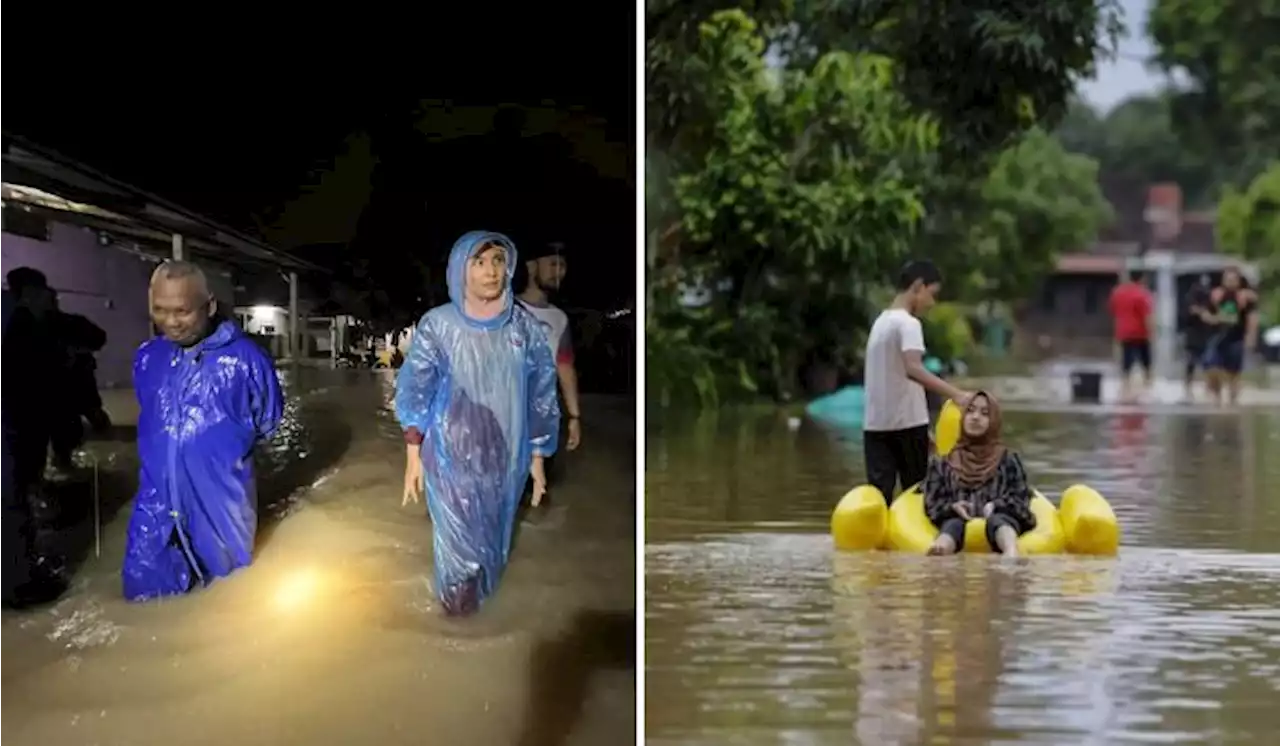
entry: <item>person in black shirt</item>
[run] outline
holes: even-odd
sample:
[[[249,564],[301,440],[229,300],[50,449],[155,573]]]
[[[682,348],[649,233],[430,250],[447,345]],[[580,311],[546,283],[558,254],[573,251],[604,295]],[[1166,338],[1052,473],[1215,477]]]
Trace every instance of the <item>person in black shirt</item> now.
[[[1191,401],[1194,397],[1193,390],[1196,370],[1203,365],[1207,343],[1211,334],[1210,317],[1211,281],[1208,275],[1203,275],[1191,289],[1184,302],[1186,310],[1186,320],[1184,328],[1184,350],[1186,358],[1184,376],[1184,391],[1186,400]]]
[[[1230,403],[1237,403],[1240,391],[1240,375],[1243,369],[1246,353],[1256,348],[1258,334],[1257,295],[1245,285],[1238,269],[1228,268],[1223,274],[1221,285],[1215,288],[1210,295],[1210,315],[1206,317],[1212,330],[1206,349],[1205,361],[1208,388],[1216,403],[1221,403],[1223,388],[1227,389]]]

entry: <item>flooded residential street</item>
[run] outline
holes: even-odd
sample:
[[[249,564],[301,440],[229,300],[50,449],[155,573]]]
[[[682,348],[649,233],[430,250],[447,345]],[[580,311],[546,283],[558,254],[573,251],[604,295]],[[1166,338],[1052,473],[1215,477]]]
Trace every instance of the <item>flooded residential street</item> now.
[[[1010,563],[992,555],[929,558],[882,552],[836,553],[829,535],[830,512],[845,490],[863,481],[861,442],[806,420],[794,431],[780,414],[707,417],[649,427],[646,471],[646,734],[651,744],[864,744],[1235,744],[1271,743],[1280,723],[1280,415],[1274,410],[1220,412],[1205,407],[1117,410],[1103,406],[1081,411],[1006,412],[1006,441],[1020,449],[1036,486],[1056,501],[1063,488],[1082,481],[1110,498],[1124,529],[1118,558],[1032,557]]]
[[[474,620],[443,619],[431,590],[431,535],[423,504],[401,508],[404,447],[390,408],[391,375],[365,371],[310,372],[285,380],[291,397],[283,431],[258,463],[264,516],[255,566],[190,597],[155,604],[127,605],[120,597],[119,571],[136,464],[128,437],[89,446],[101,463],[100,480],[106,517],[101,558],[88,557],[74,574],[72,590],[52,608],[3,616],[3,738],[11,746],[196,744],[467,744],[474,745],[631,744],[635,733],[634,405],[630,400],[584,397],[584,446],[566,457],[561,483],[553,486],[551,506],[518,529],[513,558],[497,594]],[[59,494],[67,514],[89,516],[89,479]],[[92,521],[83,520],[48,540],[89,547]]]

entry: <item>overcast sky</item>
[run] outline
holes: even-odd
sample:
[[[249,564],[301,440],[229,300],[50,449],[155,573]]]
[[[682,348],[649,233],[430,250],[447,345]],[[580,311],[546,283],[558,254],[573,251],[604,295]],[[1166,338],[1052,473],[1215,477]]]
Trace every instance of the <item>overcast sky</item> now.
[[[1129,29],[1127,37],[1121,40],[1119,45],[1120,57],[1100,65],[1098,78],[1081,82],[1079,89],[1083,97],[1097,108],[1105,110],[1134,94],[1152,92],[1163,85],[1163,74],[1147,70],[1144,60],[1152,55],[1152,47],[1145,34],[1145,21],[1151,2],[1147,0],[1120,0]]]

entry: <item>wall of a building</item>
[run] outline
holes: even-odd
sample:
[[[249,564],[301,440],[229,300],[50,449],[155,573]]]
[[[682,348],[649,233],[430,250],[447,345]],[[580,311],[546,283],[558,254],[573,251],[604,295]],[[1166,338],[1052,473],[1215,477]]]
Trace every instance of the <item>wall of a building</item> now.
[[[1014,339],[1015,355],[1035,359],[1063,356],[1082,357],[1105,357],[1111,355],[1113,323],[1108,310],[1109,295],[1118,282],[1118,276],[1101,274],[1066,274],[1056,273],[1046,278],[1038,295],[1033,297],[1019,317]]]
[[[4,272],[26,265],[43,272],[58,293],[61,309],[68,313],[82,314],[104,329],[108,336],[107,346],[97,355],[99,386],[105,388],[131,385],[132,360],[137,347],[153,333],[147,299],[148,284],[156,263],[155,258],[140,256],[117,247],[100,245],[96,231],[56,222],[50,224],[49,241],[43,241],[3,232],[0,242]],[[212,291],[226,309],[234,306],[234,285],[229,270],[220,266],[205,266]]]

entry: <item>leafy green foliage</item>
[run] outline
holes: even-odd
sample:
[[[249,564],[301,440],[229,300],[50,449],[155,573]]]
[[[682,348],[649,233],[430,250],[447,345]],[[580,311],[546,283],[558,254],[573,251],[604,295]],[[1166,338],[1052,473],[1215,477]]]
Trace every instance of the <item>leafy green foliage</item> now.
[[[1075,100],[1054,133],[1067,151],[1092,156],[1110,174],[1144,183],[1172,182],[1181,185],[1186,205],[1194,207],[1210,206],[1215,198],[1217,172],[1213,159],[1206,153],[1186,146],[1180,139],[1172,120],[1176,92],[1166,91],[1152,96],[1136,96],[1119,103],[1102,117],[1084,101]]]
[[[1219,241],[1224,250],[1242,257],[1267,262],[1280,262],[1280,161],[1276,161],[1244,191],[1230,190],[1224,196],[1219,206],[1217,228]]]
[[[1229,189],[1219,204],[1217,219],[1218,242],[1224,250],[1248,260],[1257,261],[1262,267],[1264,284],[1272,288],[1280,277],[1280,161],[1276,161],[1244,190]],[[1273,291],[1263,294],[1264,300],[1270,300],[1267,316],[1272,320],[1280,319],[1280,295]]]
[[[1022,6],[945,2],[911,5],[870,0],[762,0],[726,10],[700,1],[651,0],[648,9],[646,64],[648,285],[647,351],[649,395],[658,400],[709,405],[759,392],[787,396],[805,362],[857,363],[873,306],[869,299],[912,252],[947,260],[968,293],[1028,292],[1030,279],[1060,252],[1084,244],[1099,218],[1096,180],[1086,160],[1065,153],[1035,128],[1063,111],[1076,75],[1089,72],[1103,49],[1096,30],[1117,27],[1113,0],[1066,0]]]
[[[1217,161],[1229,165],[1251,163],[1258,171],[1280,148],[1280,34],[1280,0],[1154,0],[1146,26],[1158,50],[1154,60],[1167,71],[1184,70],[1194,85],[1175,99],[1173,120],[1185,144],[1199,151],[1215,155]]]
[[[690,328],[688,336],[725,353],[716,377],[729,394],[755,393],[761,374],[771,390],[786,392],[802,359],[811,352],[815,341],[837,356],[853,353],[841,341],[846,329],[865,321],[867,309],[860,299],[860,285],[886,277],[905,255],[913,226],[923,213],[918,186],[926,176],[926,156],[937,141],[936,129],[926,118],[912,113],[895,89],[890,60],[881,57],[832,52],[808,70],[769,70],[764,61],[765,40],[757,25],[739,10],[716,13],[702,27],[698,54],[685,62],[689,88],[706,92],[700,104],[709,117],[695,152],[686,153],[686,168],[673,179],[672,199],[681,219],[681,248],[651,275],[656,321]],[[693,285],[706,288],[711,298],[706,307],[691,309],[680,303],[680,291]]]
[[[800,0],[796,50],[836,48],[870,51],[892,57],[900,87],[912,104],[938,118],[946,135],[942,144],[950,168],[981,167],[983,157],[1003,149],[1023,133],[1040,124],[1053,124],[1064,112],[1078,75],[1092,75],[1096,61],[1110,52],[1123,28],[1116,0],[1049,0],[1041,2],[1011,3],[1000,0],[937,0],[919,3],[905,3],[888,0]]]
[[[1099,188],[1097,163],[1088,157],[1068,153],[1055,138],[1040,130],[1033,130],[1016,145],[1002,152],[980,191],[983,209],[977,212],[965,239],[962,256],[974,289],[967,297],[994,297],[1008,300],[1024,298],[1038,287],[1038,282],[1052,270],[1059,255],[1086,247],[1113,214]]]

